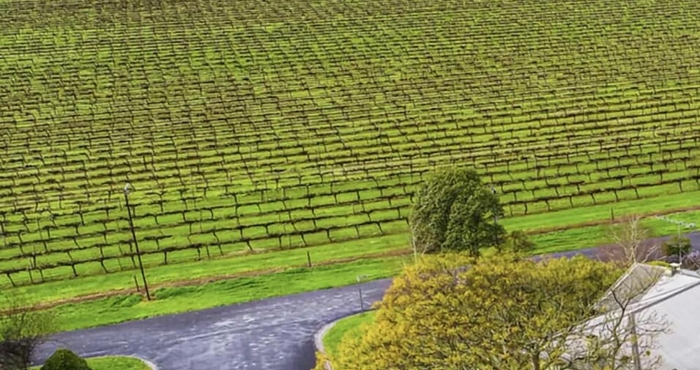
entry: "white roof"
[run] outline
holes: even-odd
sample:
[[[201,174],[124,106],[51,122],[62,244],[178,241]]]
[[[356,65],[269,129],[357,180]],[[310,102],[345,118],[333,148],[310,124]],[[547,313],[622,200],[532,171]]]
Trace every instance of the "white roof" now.
[[[683,272],[668,278],[667,282],[658,284],[654,290],[645,295],[643,301],[653,300],[647,310],[663,315],[670,325],[670,332],[659,335],[657,339],[659,348],[655,351],[661,356],[661,364],[660,369],[667,370],[691,370],[700,368],[700,314],[700,277],[695,273],[687,274]]]
[[[667,331],[656,335],[653,354],[661,357],[659,370],[689,370],[700,369],[700,275],[696,272],[685,270],[680,270],[673,275],[667,274],[657,276],[658,281],[637,299],[632,302],[626,310],[627,314],[634,313],[639,326],[644,319],[653,316],[664,320],[669,326]],[[634,280],[640,277],[639,271],[649,272],[649,265],[640,265],[645,267],[635,265],[611,289],[633,285],[634,282],[622,282],[622,280]],[[610,315],[595,318],[587,322],[586,326],[594,331],[605,330],[598,327],[610,319]],[[604,300],[610,299],[608,294]],[[657,330],[655,327],[648,330]]]

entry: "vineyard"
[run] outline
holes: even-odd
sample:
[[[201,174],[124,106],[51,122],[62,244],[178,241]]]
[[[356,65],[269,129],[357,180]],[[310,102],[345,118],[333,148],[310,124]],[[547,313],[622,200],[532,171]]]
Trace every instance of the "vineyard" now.
[[[303,248],[406,232],[411,196],[431,169],[445,164],[473,165],[498,192],[510,217],[680,193],[693,197],[700,188],[700,9],[691,1],[594,0],[376,1],[150,0],[7,0],[0,2],[0,233],[0,286],[18,286],[137,268],[123,190],[127,181],[134,187],[129,199],[144,265],[151,266],[226,256]]]

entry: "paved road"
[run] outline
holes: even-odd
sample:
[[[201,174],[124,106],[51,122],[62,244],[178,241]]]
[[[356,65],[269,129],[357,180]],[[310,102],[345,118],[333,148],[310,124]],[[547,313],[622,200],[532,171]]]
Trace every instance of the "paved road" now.
[[[83,356],[114,354],[138,356],[154,363],[162,370],[196,370],[200,369],[223,370],[245,369],[256,370],[309,370],[315,365],[313,334],[325,324],[347,315],[360,312],[358,286],[362,288],[365,305],[380,300],[392,279],[385,279],[352,286],[312,292],[205,310],[59,334],[48,343],[41,347],[37,356],[37,363],[43,362],[57,347],[68,347]],[[595,258],[600,250],[596,248],[555,254],[569,257],[579,253]],[[700,249],[700,233],[690,235],[695,249]]]
[[[63,333],[55,336],[51,342],[41,347],[37,360],[41,362],[59,346],[65,346],[84,356],[91,356],[111,354],[134,355],[153,362],[162,370],[196,370],[201,369],[224,370],[243,369],[280,370],[311,369],[315,364],[313,334],[324,324],[360,310],[358,286],[339,288],[306,293],[170,316],[165,316],[110,326]],[[385,290],[390,284],[390,278],[362,284],[363,296],[367,303],[380,300]]]

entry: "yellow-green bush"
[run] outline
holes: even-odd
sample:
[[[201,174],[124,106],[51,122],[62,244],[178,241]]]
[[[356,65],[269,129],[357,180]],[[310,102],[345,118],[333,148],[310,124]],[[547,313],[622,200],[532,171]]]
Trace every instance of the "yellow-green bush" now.
[[[460,255],[424,257],[419,263],[406,268],[402,275],[395,279],[379,306],[375,321],[361,337],[350,337],[342,341],[335,357],[331,359],[334,370],[445,369],[479,368],[521,370],[541,361],[539,354],[550,348],[553,335],[592,314],[592,305],[623,272],[612,265],[583,258],[549,260],[539,263],[510,256],[497,256],[479,260]],[[544,370],[549,364],[540,364]]]

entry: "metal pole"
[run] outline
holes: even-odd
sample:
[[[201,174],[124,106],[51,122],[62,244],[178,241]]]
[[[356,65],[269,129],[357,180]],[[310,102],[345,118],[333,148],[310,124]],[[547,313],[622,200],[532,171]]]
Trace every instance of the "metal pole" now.
[[[359,299],[360,299],[361,312],[364,312],[364,307],[362,291],[361,284],[358,284]],[[357,282],[359,283],[367,276],[365,275],[358,275],[357,278]]]
[[[364,307],[362,294],[362,290],[361,286],[358,286],[359,294],[360,304],[361,308],[361,312],[364,312]]]
[[[151,299],[149,289],[147,283],[146,277],[142,262],[141,255],[138,244],[133,223],[132,215],[129,203],[129,199],[128,197],[130,185],[131,184],[127,183],[124,189],[124,194],[126,206],[128,213],[130,226],[134,244],[135,246],[140,270],[142,277],[147,298],[150,302]]]

